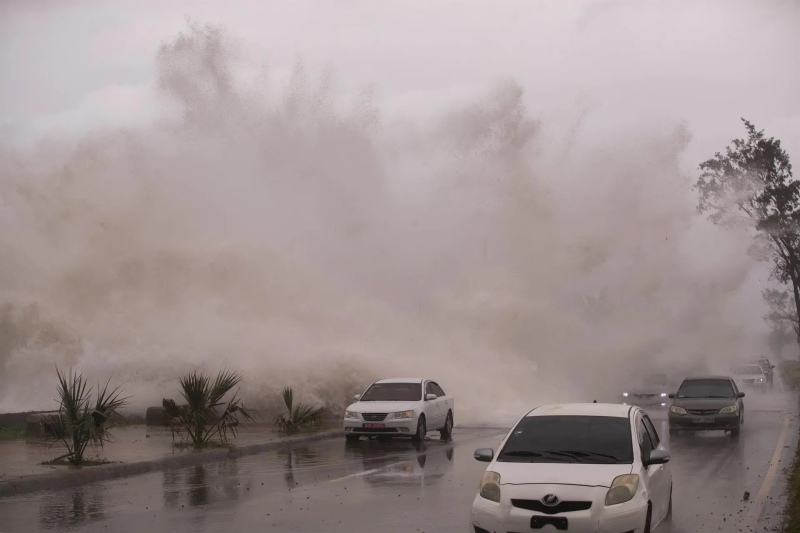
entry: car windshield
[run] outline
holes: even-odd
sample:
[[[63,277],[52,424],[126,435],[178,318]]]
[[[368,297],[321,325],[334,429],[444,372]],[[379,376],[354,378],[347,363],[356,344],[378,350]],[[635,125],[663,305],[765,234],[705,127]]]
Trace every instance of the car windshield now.
[[[422,393],[421,383],[375,383],[368,389],[360,399],[360,401],[420,401]]]
[[[681,386],[676,396],[678,398],[734,398],[734,392],[730,382],[722,379],[700,379],[698,380],[687,380]]]
[[[754,365],[744,365],[738,366],[733,369],[733,372],[738,375],[746,375],[761,374],[762,372],[761,367],[757,365],[753,364]]]
[[[633,453],[630,423],[628,418],[599,416],[533,416],[525,417],[512,431],[505,445],[498,455],[497,460],[501,462],[619,464],[631,464],[633,460]]]

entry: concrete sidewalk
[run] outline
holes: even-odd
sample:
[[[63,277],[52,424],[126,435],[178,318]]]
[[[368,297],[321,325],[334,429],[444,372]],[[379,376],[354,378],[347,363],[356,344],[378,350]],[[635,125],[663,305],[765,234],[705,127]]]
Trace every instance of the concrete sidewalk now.
[[[170,430],[138,425],[118,428],[112,432],[116,441],[107,444],[102,448],[87,450],[87,459],[97,457],[109,460],[111,464],[87,467],[56,466],[45,466],[40,464],[64,454],[63,446],[33,441],[17,440],[0,442],[0,497],[44,490],[61,488],[176,467],[195,465],[264,451],[298,443],[336,437],[342,433],[340,429],[332,429],[289,437],[283,437],[270,427],[256,426],[242,429],[236,438],[230,440],[233,448],[214,448],[196,451],[173,449]]]

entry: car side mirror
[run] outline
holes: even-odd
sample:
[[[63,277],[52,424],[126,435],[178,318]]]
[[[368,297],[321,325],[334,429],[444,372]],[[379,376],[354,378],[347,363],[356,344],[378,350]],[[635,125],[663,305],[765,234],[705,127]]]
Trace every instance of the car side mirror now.
[[[744,392],[740,392],[737,394],[737,398],[743,398],[745,397],[745,393]]]
[[[772,367],[773,369],[777,367],[775,365],[771,365],[771,369]]]
[[[439,397],[435,394],[431,393],[426,395],[426,401],[434,400],[438,398]]]
[[[671,457],[667,451],[661,450],[652,450],[649,455],[649,456],[644,462],[644,466],[647,467],[651,465],[664,464],[670,461]]]
[[[359,401],[361,397],[361,394],[357,394],[353,397],[355,401]]]
[[[477,461],[484,462],[491,462],[494,457],[494,453],[493,449],[489,448],[479,448],[474,453],[474,457]]]
[[[673,399],[675,398],[675,393],[669,393],[668,396],[668,398]]]

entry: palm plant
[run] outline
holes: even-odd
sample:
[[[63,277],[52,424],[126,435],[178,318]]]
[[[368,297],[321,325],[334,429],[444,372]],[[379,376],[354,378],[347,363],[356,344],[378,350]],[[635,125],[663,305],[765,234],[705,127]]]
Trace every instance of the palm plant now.
[[[86,449],[89,444],[102,447],[104,442],[109,442],[113,439],[108,431],[114,424],[116,414],[126,403],[126,398],[120,398],[120,387],[110,390],[107,382],[103,388],[98,387],[97,395],[92,402],[92,389],[87,387],[87,383],[83,376],[70,370],[68,375],[64,375],[60,370],[56,368],[59,382],[58,393],[60,402],[58,414],[47,422],[51,433],[66,447],[68,452],[55,460],[66,458],[70,463],[77,466],[83,462]]]
[[[295,407],[293,399],[293,389],[290,387],[285,387],[282,394],[288,412],[286,415],[282,414],[277,418],[276,423],[280,431],[287,433],[293,433],[305,429],[312,429],[318,427],[326,410],[325,406],[315,408],[306,404],[298,403]]]
[[[243,419],[252,422],[251,412],[237,396],[238,390],[231,396],[227,403],[222,400],[241,382],[242,374],[229,370],[221,370],[213,382],[208,375],[197,371],[180,377],[180,394],[187,403],[179,407],[173,400],[163,399],[163,406],[166,420],[173,433],[173,440],[176,433],[184,441],[188,441],[195,447],[201,447],[210,443],[216,436],[222,444],[227,444],[229,432],[235,437]],[[222,413],[219,409],[224,406]]]

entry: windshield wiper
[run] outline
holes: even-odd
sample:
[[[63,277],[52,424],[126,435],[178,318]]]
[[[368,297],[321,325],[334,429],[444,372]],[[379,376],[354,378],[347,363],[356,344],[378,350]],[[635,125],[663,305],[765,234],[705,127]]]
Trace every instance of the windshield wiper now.
[[[503,452],[502,455],[507,456],[532,457],[541,457],[544,455],[538,452],[522,450],[514,450],[516,451]]]
[[[500,453],[500,458],[509,457],[518,457],[541,458],[547,457],[549,459],[556,459],[565,461],[567,457],[574,460],[578,458],[567,455],[558,453],[560,452],[542,451],[542,452],[523,450],[516,450],[514,451]]]
[[[618,462],[621,460],[617,457],[612,455],[596,452],[582,451],[568,451],[563,453],[569,453],[579,457],[590,457],[590,456],[607,458],[616,462]]]

